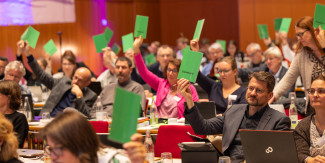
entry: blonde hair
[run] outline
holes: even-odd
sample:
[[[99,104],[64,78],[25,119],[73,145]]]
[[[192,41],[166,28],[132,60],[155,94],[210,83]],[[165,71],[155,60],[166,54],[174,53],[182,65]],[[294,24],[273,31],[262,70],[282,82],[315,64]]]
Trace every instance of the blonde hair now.
[[[13,127],[12,123],[8,120],[0,113],[0,138],[3,142],[1,146],[0,147],[1,151],[0,152],[0,162],[4,161],[5,162],[9,160],[14,158],[18,158],[17,147],[18,149],[18,141],[13,131]]]

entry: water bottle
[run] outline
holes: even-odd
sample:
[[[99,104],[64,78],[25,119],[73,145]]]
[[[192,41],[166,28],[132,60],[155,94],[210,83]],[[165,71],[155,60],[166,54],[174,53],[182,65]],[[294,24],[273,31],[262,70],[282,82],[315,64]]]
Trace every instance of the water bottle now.
[[[291,129],[295,129],[296,125],[297,127],[298,121],[298,115],[297,108],[295,104],[295,94],[294,92],[290,92],[289,96],[291,101],[290,107],[289,110],[289,117],[291,120]]]
[[[150,163],[154,163],[154,145],[150,134],[150,130],[148,130],[146,132],[146,136],[145,141],[144,143],[147,150],[146,160]]]
[[[152,101],[152,103],[150,109],[150,124],[157,124],[158,122],[157,108],[155,102],[154,98]]]
[[[28,122],[31,122],[32,121],[32,117],[31,108],[29,102],[28,97],[25,97],[24,101],[25,100],[23,107],[23,115],[24,113],[26,117]]]
[[[51,163],[51,161],[49,151],[47,151],[47,148],[46,150],[48,143],[47,145],[47,141],[45,139],[43,142],[44,157],[44,163]]]
[[[96,120],[99,121],[103,121],[104,119],[103,107],[101,102],[101,98],[102,97],[98,96],[96,106],[95,105],[96,109]]]

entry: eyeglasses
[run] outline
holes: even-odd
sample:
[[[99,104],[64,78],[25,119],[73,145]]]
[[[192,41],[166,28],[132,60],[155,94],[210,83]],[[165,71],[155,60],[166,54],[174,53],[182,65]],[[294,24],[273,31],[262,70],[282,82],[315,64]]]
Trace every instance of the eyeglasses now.
[[[176,73],[179,71],[176,69],[172,69],[168,68],[167,71],[167,72],[171,72]]]
[[[308,32],[309,30],[307,28],[304,32],[296,33],[296,37],[300,37],[301,38],[307,30]]]
[[[73,66],[75,64],[69,63],[62,63],[62,66]]]
[[[248,86],[248,90],[252,92],[252,91],[256,90],[257,95],[258,94],[260,94],[264,93],[264,91],[258,88],[256,88],[252,86]]]
[[[323,95],[325,94],[325,88],[317,88],[319,89],[309,88],[311,89],[307,89],[308,94],[313,95],[317,92],[318,94]]]
[[[57,157],[62,156],[62,150],[64,149],[63,145],[62,147],[54,147],[46,146],[45,149],[45,153],[49,155],[52,153],[53,154]]]
[[[73,80],[76,80],[82,82],[87,82],[88,80],[81,79],[76,76],[73,76]]]
[[[17,76],[13,74],[9,73],[7,73],[7,75],[15,79],[19,79],[20,80],[22,76]]]
[[[230,69],[223,69],[225,70],[218,69],[217,71],[219,74],[224,73],[224,74],[230,72],[232,70]]]

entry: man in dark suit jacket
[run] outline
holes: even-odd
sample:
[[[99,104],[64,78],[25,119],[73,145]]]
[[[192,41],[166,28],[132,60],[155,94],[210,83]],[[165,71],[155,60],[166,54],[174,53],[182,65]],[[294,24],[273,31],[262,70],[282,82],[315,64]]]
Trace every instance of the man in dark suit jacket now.
[[[241,129],[270,130],[290,130],[290,119],[284,114],[270,108],[267,101],[272,98],[275,81],[274,77],[270,73],[261,71],[259,72],[254,72],[251,76],[246,95],[247,104],[234,105],[230,108],[221,116],[220,116],[206,120],[202,117],[197,108],[194,104],[191,95],[189,88],[188,90],[189,82],[184,79],[179,80],[178,85],[178,91],[186,100],[186,107],[184,113],[185,118],[189,121],[196,134],[205,135],[223,134],[222,145],[222,151],[224,155],[230,156],[233,162],[239,162],[245,159],[238,130]]]
[[[90,118],[90,110],[93,104],[97,97],[96,93],[95,93],[86,87],[90,84],[91,74],[90,70],[84,67],[78,68],[75,73],[72,80],[65,76],[60,79],[55,79],[47,73],[42,69],[34,58],[32,54],[29,53],[29,47],[28,42],[24,43],[22,40],[17,43],[19,44],[18,48],[21,48],[21,50],[27,57],[29,65],[37,77],[38,80],[48,88],[52,91],[48,98],[41,112],[41,114],[45,112],[50,112],[50,115],[53,117],[58,113],[62,112],[66,107],[72,107]]]

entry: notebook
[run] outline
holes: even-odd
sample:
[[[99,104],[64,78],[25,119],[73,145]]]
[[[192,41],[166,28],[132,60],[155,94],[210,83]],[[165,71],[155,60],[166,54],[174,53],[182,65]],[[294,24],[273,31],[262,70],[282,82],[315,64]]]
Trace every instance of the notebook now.
[[[265,131],[257,130],[244,130],[240,129],[239,131],[242,143],[245,158],[246,162],[251,163],[276,163],[274,162],[281,163],[297,163],[298,161],[297,153],[294,139],[293,135],[293,131],[277,131],[263,130]]]
[[[208,102],[194,102],[202,116],[203,116],[204,119],[209,119],[215,117],[216,117],[216,110],[215,103],[212,101]],[[190,123],[186,120],[185,119],[185,124],[189,124]],[[184,103],[185,105],[187,104],[185,103]]]

